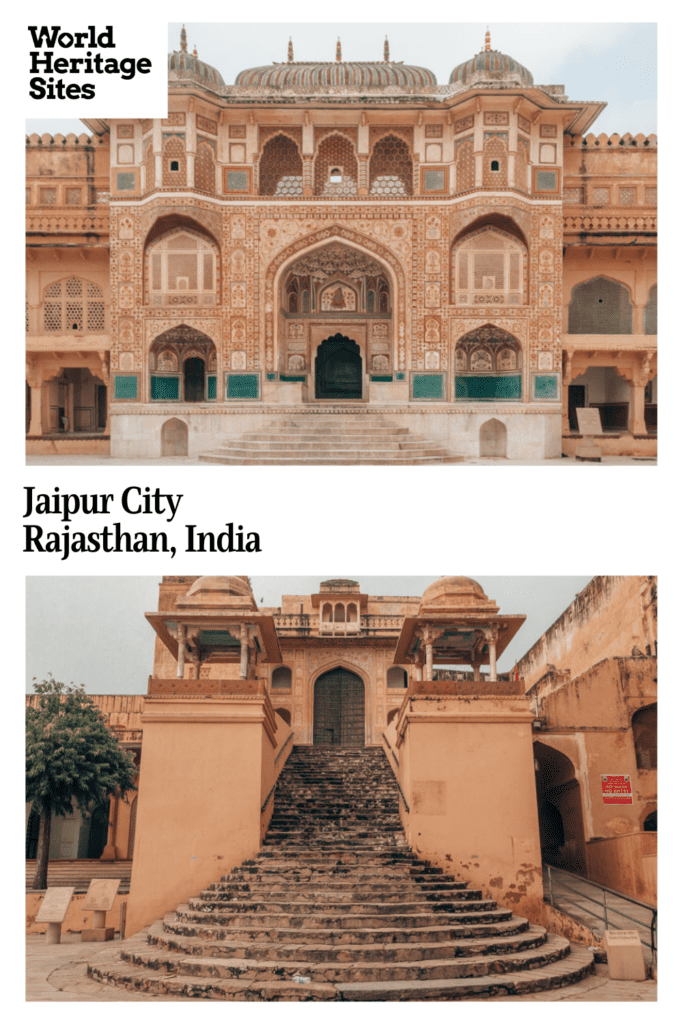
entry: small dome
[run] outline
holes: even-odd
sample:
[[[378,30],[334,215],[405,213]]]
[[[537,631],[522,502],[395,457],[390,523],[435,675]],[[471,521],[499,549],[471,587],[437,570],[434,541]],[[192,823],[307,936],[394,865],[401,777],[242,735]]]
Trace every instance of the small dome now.
[[[170,78],[179,79],[185,79],[189,78],[202,84],[215,88],[222,88],[225,84],[221,74],[213,67],[200,60],[195,52],[191,54],[187,52],[187,38],[184,25],[181,34],[179,51],[174,51],[168,55],[168,70]]]
[[[197,579],[184,597],[178,599],[177,604],[179,608],[206,608],[227,607],[236,608],[240,607],[255,608],[256,606],[252,591],[247,577],[233,576],[205,576]]]
[[[423,594],[418,614],[429,613],[449,613],[455,610],[468,609],[474,611],[485,611],[494,613],[498,611],[494,601],[490,600],[477,582],[471,578],[459,576],[443,576],[427,587]]]
[[[334,62],[298,62],[290,61],[248,69],[239,73],[235,81],[237,86],[256,86],[283,89],[292,88],[337,87],[357,88],[372,87],[431,87],[437,84],[435,75],[427,69],[386,60],[374,62],[343,62],[339,60]]]
[[[512,84],[526,86],[533,86],[533,77],[527,69],[511,57],[496,50],[484,49],[473,57],[457,66],[452,72],[449,79],[449,84],[460,84],[464,86],[474,85],[485,82]]]

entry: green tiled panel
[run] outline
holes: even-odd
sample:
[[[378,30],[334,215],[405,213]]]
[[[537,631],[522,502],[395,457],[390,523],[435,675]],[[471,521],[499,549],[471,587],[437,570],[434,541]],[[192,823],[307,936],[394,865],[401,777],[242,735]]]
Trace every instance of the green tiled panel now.
[[[212,374],[207,376],[207,400],[215,400],[217,396],[217,376],[214,374]]]
[[[258,375],[254,374],[248,374],[236,375],[228,374],[227,395],[228,399],[256,399],[259,397],[258,390]]]
[[[486,375],[479,376],[456,377],[456,401],[517,400],[521,398],[521,375],[504,376]]]
[[[558,399],[558,379],[556,375],[535,375],[534,397],[537,399]]]
[[[152,400],[162,400],[171,401],[179,399],[180,382],[178,377],[164,377],[151,375],[151,396]]]
[[[439,374],[416,374],[413,378],[413,398],[420,398],[439,399],[443,397],[443,377]]]
[[[373,382],[392,382],[393,380],[392,375],[374,375],[369,378]]]
[[[117,399],[138,399],[138,380],[137,375],[115,375],[114,396]]]
[[[306,375],[280,375],[280,382],[306,382]]]

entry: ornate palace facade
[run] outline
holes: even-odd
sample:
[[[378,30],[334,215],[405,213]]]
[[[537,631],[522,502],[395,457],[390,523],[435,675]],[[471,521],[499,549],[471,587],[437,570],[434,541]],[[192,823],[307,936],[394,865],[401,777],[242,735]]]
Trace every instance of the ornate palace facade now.
[[[319,422],[321,412],[378,424],[383,419],[442,441],[453,454],[545,458],[574,453],[577,406],[597,406],[610,437],[601,444],[610,453],[654,453],[656,433],[656,137],[586,135],[605,103],[570,101],[561,85],[540,86],[516,60],[489,47],[455,67],[445,86],[429,70],[392,61],[350,62],[311,63],[287,61],[241,72],[232,86],[188,49],[183,32],[180,48],[168,57],[169,113],[166,119],[88,120],[92,136],[28,138],[27,427],[30,451],[96,451],[132,457],[209,453],[221,440],[283,421]]]

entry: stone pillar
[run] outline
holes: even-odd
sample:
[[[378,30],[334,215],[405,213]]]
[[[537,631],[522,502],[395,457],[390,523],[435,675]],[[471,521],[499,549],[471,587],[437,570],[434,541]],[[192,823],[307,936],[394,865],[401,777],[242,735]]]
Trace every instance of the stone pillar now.
[[[41,436],[43,432],[42,408],[44,399],[44,383],[42,379],[36,377],[36,383],[33,385],[29,379],[29,384],[31,388],[31,397],[30,417],[29,434],[33,436]]]
[[[433,681],[433,646],[432,641],[430,638],[426,643],[426,681]]]
[[[187,173],[187,184],[188,188],[194,188],[195,180],[195,152],[188,151],[186,155]]]
[[[313,196],[314,170],[313,157],[304,155],[303,160],[302,174],[303,176],[303,196]]]
[[[110,797],[107,843],[100,859],[104,861],[116,860],[116,852],[115,839],[117,819],[118,803],[116,796]]]
[[[242,623],[240,627],[240,642],[241,646],[240,669],[240,679],[248,679],[248,662],[249,658],[248,639],[248,632],[246,624]]]
[[[644,334],[644,305],[634,304],[633,309],[633,335]]]
[[[628,429],[632,435],[641,434],[646,434],[645,416],[644,409],[644,400],[645,384],[641,381],[635,380],[629,381],[630,396]]]
[[[178,628],[177,632],[178,638],[178,650],[177,673],[177,678],[181,679],[184,677],[185,655],[186,654],[185,647],[186,627],[182,624],[178,624]]]
[[[476,664],[472,666],[474,675],[474,682],[480,682],[481,677],[480,676],[480,664]]]
[[[570,430],[570,426],[568,414],[569,394],[569,386],[573,378],[572,361],[572,353],[565,353],[562,380],[562,428],[564,434],[569,434]]]
[[[490,672],[489,677],[490,681],[497,681],[496,645],[497,637],[497,631],[492,629],[488,637],[489,652]]]

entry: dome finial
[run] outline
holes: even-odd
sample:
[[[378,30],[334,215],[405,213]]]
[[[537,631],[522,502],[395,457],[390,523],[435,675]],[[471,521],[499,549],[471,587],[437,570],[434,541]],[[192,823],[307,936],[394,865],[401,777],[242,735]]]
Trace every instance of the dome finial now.
[[[485,36],[485,51],[491,51],[491,41],[490,32],[487,26],[487,30]]]
[[[184,24],[183,24],[180,36],[180,46],[181,52],[187,52],[187,36]]]
[[[338,37],[336,48],[336,61],[340,63],[342,59],[342,55],[340,38]]]
[[[287,58],[288,62],[293,62],[293,44],[290,36],[288,45]]]
[[[384,61],[387,63],[390,59],[388,37],[389,36],[385,36],[384,49]]]
[[[193,57],[197,58],[198,56],[198,54],[196,44],[195,44],[193,48]]]

